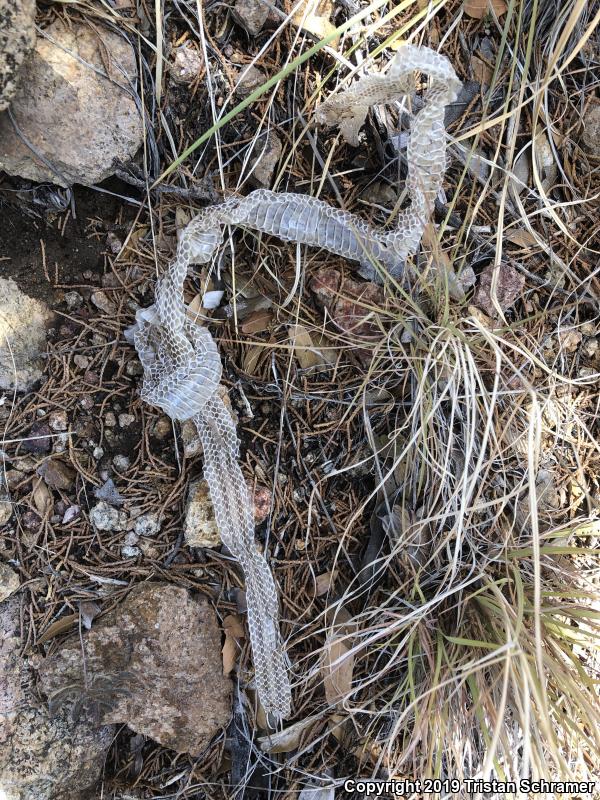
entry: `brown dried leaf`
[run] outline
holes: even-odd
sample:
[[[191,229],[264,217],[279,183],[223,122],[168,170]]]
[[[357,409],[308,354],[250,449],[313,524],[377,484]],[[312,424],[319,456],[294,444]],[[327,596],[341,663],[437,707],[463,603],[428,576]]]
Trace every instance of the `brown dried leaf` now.
[[[120,260],[124,260],[126,255],[130,255],[137,250],[140,241],[148,232],[149,228],[145,225],[141,225],[132,232],[126,241]]]
[[[354,665],[354,657],[351,653],[351,648],[346,639],[333,636],[326,642],[321,669],[326,699],[331,705],[341,705],[344,697],[351,691]]]
[[[238,614],[231,614],[224,617],[223,624],[224,630],[226,635],[230,635],[237,639],[245,639],[246,636],[244,624],[242,616]]]
[[[499,18],[506,13],[508,7],[504,0],[464,0],[463,4],[463,8],[466,14],[471,17],[477,19],[482,19],[492,11]]]
[[[309,369],[314,367],[323,363],[323,359],[314,346],[310,333],[303,325],[295,325],[288,328],[290,339],[294,348],[294,353],[302,369]]]
[[[507,240],[516,245],[522,247],[527,248],[538,245],[535,235],[526,229],[509,229],[504,231],[504,236]]]
[[[79,620],[79,614],[70,614],[52,623],[42,634],[37,641],[36,644],[40,644],[48,640],[69,630],[77,624]]]
[[[47,485],[41,477],[32,492],[32,500],[39,514],[43,517],[48,513],[51,513],[53,506],[53,497]]]
[[[435,227],[432,223],[427,223],[423,230],[422,243],[425,250],[430,252],[432,261],[431,262],[440,276],[444,276],[447,281],[449,294],[453,299],[460,300],[464,298],[465,292],[460,280],[455,273],[451,260],[445,250],[441,247]]]
[[[232,614],[225,617],[223,621],[223,626],[225,634],[225,641],[222,649],[223,665],[223,674],[228,675],[233,671],[240,649],[238,640],[245,638],[245,632],[242,617],[237,614]]]
[[[269,326],[273,318],[273,312],[268,309],[262,309],[251,312],[241,326],[241,329],[244,334],[252,334],[264,332]]]
[[[184,230],[191,220],[191,215],[187,208],[185,208],[182,206],[178,206],[175,211],[175,216],[176,230],[180,232]]]
[[[254,375],[261,357],[265,352],[265,347],[262,345],[254,345],[247,350],[244,356],[243,363],[243,371],[249,375]]]
[[[476,55],[471,55],[471,68],[475,79],[481,84],[490,85],[493,77],[493,70],[488,65],[488,64]]]
[[[320,717],[317,715],[313,715],[302,720],[280,731],[258,738],[258,742],[260,747],[263,752],[274,753],[282,753],[289,752],[295,749],[299,746],[302,736]]]
[[[326,594],[329,590],[332,584],[334,577],[334,573],[328,571],[321,574],[316,577],[316,596],[321,596]]]

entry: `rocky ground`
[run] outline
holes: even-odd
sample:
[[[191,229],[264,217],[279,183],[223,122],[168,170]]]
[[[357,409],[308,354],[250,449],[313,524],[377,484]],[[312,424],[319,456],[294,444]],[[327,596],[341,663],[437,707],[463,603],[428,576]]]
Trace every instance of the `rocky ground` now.
[[[457,0],[438,6],[350,3],[268,4],[255,0],[203,4],[165,3],[163,10],[126,0],[83,6],[0,0],[0,795],[8,800],[266,797],[330,800],[346,777],[476,773],[497,730],[496,755],[507,774],[520,773],[517,727],[529,718],[533,769],[584,779],[600,764],[596,722],[599,477],[598,149],[600,53],[592,18],[569,2],[560,28],[552,5],[523,3],[518,20],[502,1]],[[450,169],[418,257],[411,290],[361,280],[352,265],[330,255],[237,231],[219,257],[219,271],[199,270],[186,285],[186,299],[218,340],[224,360],[223,395],[238,423],[244,473],[253,497],[257,547],[266,550],[280,590],[283,626],[294,677],[294,714],[279,732],[270,729],[254,689],[242,575],[220,538],[202,471],[202,449],[191,426],[177,424],[140,400],[141,365],[122,333],[153,299],[155,279],[174,253],[178,233],[199,207],[260,186],[319,195],[384,226],[405,200],[407,110],[377,108],[371,113],[358,149],[308,124],[315,104],[373,53],[372,64],[387,61],[404,37],[448,54],[464,85],[458,100],[447,112]],[[328,34],[328,43],[258,98],[251,94]],[[198,138],[240,101],[247,105],[198,145]],[[440,276],[453,273],[466,292],[451,299]],[[335,29],[363,11],[363,19],[343,33]],[[191,145],[197,149],[163,174]],[[544,75],[544,95],[533,90]]]

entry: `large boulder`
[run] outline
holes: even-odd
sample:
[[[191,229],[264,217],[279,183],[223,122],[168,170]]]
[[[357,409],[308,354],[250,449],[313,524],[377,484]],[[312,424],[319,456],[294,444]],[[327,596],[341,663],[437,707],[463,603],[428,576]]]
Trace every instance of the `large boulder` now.
[[[108,29],[96,29],[82,22],[72,21],[69,28],[58,19],[40,34],[33,53],[23,66],[19,86],[10,107],[18,132],[6,112],[0,115],[0,170],[38,182],[49,181],[66,187],[74,183],[93,185],[113,174],[116,162],[128,162],[142,144],[143,124],[134,96],[137,73],[135,53],[130,43],[123,37]]]
[[[125,600],[104,616],[95,621],[92,628],[84,637],[87,681],[102,691],[105,686],[108,701],[99,708],[99,720],[104,723],[125,723],[136,732],[150,737],[165,746],[180,752],[200,753],[214,735],[227,725],[230,717],[230,681],[224,677],[221,650],[221,634],[214,611],[207,601],[190,593],[186,589],[167,584],[147,583],[135,586]],[[69,686],[80,684],[84,679],[80,640],[76,637],[59,651],[45,660],[39,669],[43,690],[52,698]]]
[[[0,390],[13,391],[29,391],[42,376],[44,365],[43,357],[46,347],[46,326],[51,316],[49,309],[41,302],[23,293],[12,279],[0,278]]]
[[[36,38],[35,31],[35,0],[0,0],[0,111],[4,111],[9,105],[16,92],[19,82],[23,62],[34,47]]]
[[[66,707],[60,708],[51,717],[47,705],[41,701],[35,693],[33,673],[19,653],[21,649],[19,599],[15,596],[0,605],[0,797],[4,800],[89,800],[94,797],[93,788],[100,776],[108,749],[114,736],[114,728],[97,725],[85,708],[75,719]]]

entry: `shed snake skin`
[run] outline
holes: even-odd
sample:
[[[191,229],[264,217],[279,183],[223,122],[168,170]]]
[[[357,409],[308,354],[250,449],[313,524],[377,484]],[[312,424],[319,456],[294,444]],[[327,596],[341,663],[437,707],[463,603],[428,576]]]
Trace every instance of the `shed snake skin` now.
[[[410,205],[399,213],[394,230],[384,231],[371,226],[358,216],[335,208],[321,200],[299,194],[258,190],[202,210],[181,233],[174,261],[157,283],[154,306],[137,311],[135,325],[125,334],[135,345],[144,370],[141,398],[179,421],[192,419],[204,447],[204,473],[208,484],[222,541],[240,564],[245,578],[249,627],[258,696],[265,711],[275,723],[291,715],[291,689],[287,658],[279,630],[277,589],[266,558],[257,549],[254,538],[253,505],[239,463],[239,444],[233,420],[217,391],[222,373],[221,359],[210,331],[188,318],[182,289],[191,264],[210,263],[222,243],[226,225],[247,227],[285,240],[321,248],[358,263],[361,276],[378,281],[385,272],[403,280],[405,260],[416,252],[446,171],[445,106],[455,100],[461,84],[447,58],[429,49],[406,44],[399,49],[386,74],[371,74],[359,79],[347,89],[329,98],[315,110],[317,123],[338,127],[348,144],[359,145],[358,133],[371,106],[405,99],[414,89],[414,72],[424,72],[430,77],[422,108],[412,119],[407,152],[408,172],[406,184]]]

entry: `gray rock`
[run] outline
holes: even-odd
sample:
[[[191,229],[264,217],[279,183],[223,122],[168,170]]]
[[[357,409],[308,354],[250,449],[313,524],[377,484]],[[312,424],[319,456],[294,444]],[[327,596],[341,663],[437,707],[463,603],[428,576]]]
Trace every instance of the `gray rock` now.
[[[134,532],[132,531],[125,535],[123,546],[121,548],[121,555],[125,558],[136,558],[141,555],[141,551],[137,544],[139,540],[139,536]]]
[[[48,419],[48,424],[51,430],[58,432],[63,432],[67,430],[68,426],[68,420],[66,411],[60,409],[50,413]]]
[[[114,687],[110,706],[100,712],[103,723],[125,723],[136,732],[150,737],[162,744],[179,752],[199,753],[216,733],[228,724],[230,713],[230,683],[223,675],[220,631],[214,611],[208,602],[178,586],[155,583],[137,584],[120,605],[95,622],[91,630],[84,635],[88,680],[103,680]],[[81,645],[76,636],[61,649],[44,661],[39,669],[43,691],[51,696],[65,686],[83,680]]]
[[[7,564],[0,563],[0,602],[4,601],[11,595],[18,590],[20,583],[19,577]]]
[[[35,181],[51,181],[62,186],[78,183],[92,185],[112,175],[116,161],[128,162],[134,155],[142,143],[143,125],[132,92],[137,76],[135,53],[130,44],[122,37],[106,28],[97,29],[72,19],[69,29],[59,20],[54,22],[38,37],[34,52],[22,68],[20,83],[11,105],[12,114],[22,135],[37,153],[33,153],[16,131],[6,113],[0,115],[0,170]],[[108,68],[109,78],[104,77]]]
[[[239,97],[246,97],[264,83],[266,79],[265,74],[259,69],[252,65],[251,66],[242,68],[239,74],[240,76],[235,91]]]
[[[102,486],[94,490],[94,494],[97,499],[114,506],[124,505],[125,499],[121,496],[116,487],[112,478],[108,478]]]
[[[34,681],[26,662],[18,655],[22,645],[19,633],[20,619],[18,598],[13,598],[0,605],[0,729],[0,796],[5,800],[85,800],[94,796],[92,787],[97,782],[104,764],[106,754],[114,736],[114,728],[106,726],[98,727],[84,708],[76,720],[71,719],[68,708],[59,708],[54,716],[50,716],[47,705],[41,702],[34,690]]]
[[[582,141],[586,148],[591,151],[595,156],[600,155],[600,105],[590,105],[587,110],[583,119],[583,124]]]
[[[278,137],[272,132],[269,132],[266,143],[263,137],[259,140],[254,148],[254,156],[251,161],[252,175],[253,179],[260,185],[266,187],[271,186],[276,166],[282,154],[282,144]]]
[[[0,111],[4,111],[9,105],[17,89],[23,62],[34,47],[36,38],[35,31],[35,15],[36,9],[35,0],[0,0]]]
[[[91,302],[101,311],[110,316],[114,316],[117,310],[115,304],[104,291],[100,290],[91,293]]]
[[[5,525],[10,519],[12,515],[13,511],[13,507],[10,499],[4,498],[0,498],[0,526]]]
[[[175,52],[171,69],[171,76],[175,82],[183,84],[189,84],[198,78],[202,70],[203,64],[203,60],[196,47],[193,46],[191,42],[186,42],[175,50]]]
[[[268,5],[260,0],[236,0],[232,10],[234,17],[240,26],[246,30],[252,36],[256,36],[262,29],[269,15],[269,9]]]
[[[150,512],[140,516],[135,520],[134,529],[136,536],[153,536],[160,532],[161,526],[158,514],[154,512]]]
[[[221,538],[214,514],[213,504],[210,498],[207,481],[201,480],[191,482],[188,491],[185,514],[184,527],[184,537],[188,546],[214,548],[221,546]]]
[[[123,472],[130,468],[131,462],[129,457],[122,454],[118,454],[113,457],[113,464],[116,470],[120,472]]]
[[[42,358],[46,345],[46,326],[51,316],[49,309],[42,303],[24,294],[13,280],[0,278],[0,328],[5,334],[0,337],[0,390],[27,392],[42,378],[44,362]],[[0,131],[0,143],[3,138]]]
[[[89,519],[95,529],[102,531],[124,531],[127,525],[127,514],[123,511],[114,508],[104,501],[100,501],[89,511]]]

